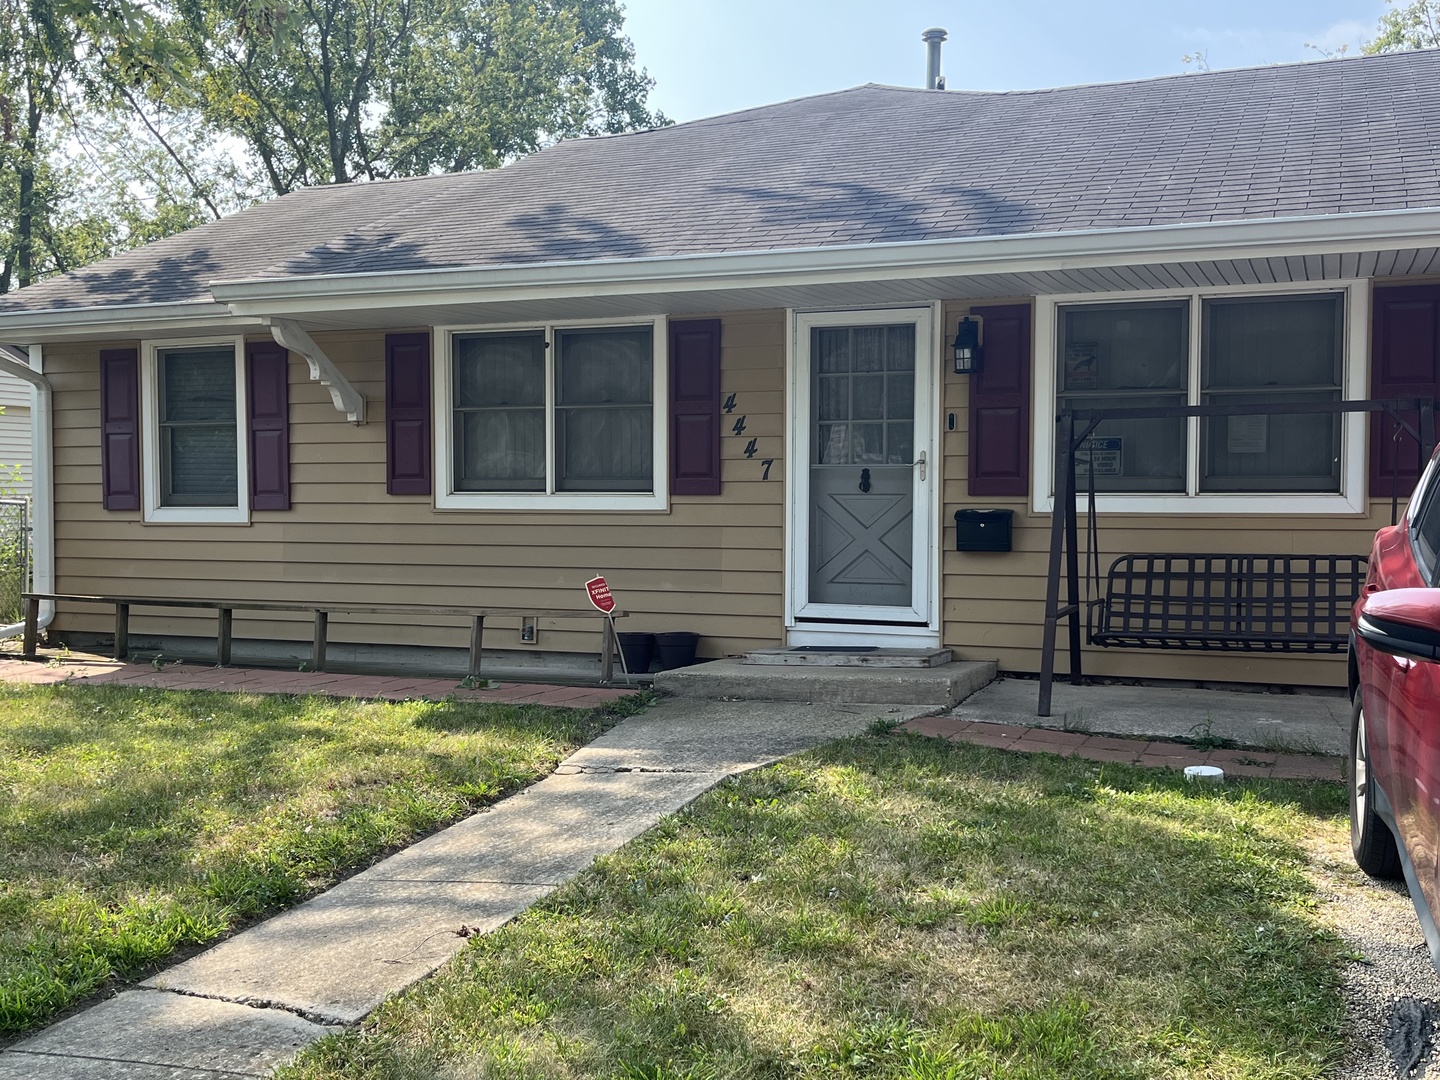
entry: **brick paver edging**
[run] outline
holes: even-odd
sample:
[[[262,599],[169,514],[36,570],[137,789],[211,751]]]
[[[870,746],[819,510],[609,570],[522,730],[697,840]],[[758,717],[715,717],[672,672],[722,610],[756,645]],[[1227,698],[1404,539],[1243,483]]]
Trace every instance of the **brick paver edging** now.
[[[636,692],[640,687],[587,687],[497,682],[486,688],[466,688],[449,679],[289,671],[263,668],[217,667],[203,664],[173,663],[157,669],[150,664],[130,664],[87,658],[70,658],[53,664],[0,658],[0,682],[27,684],[114,684],[162,689],[305,695],[310,694],[394,702],[419,699],[442,700],[452,697],[457,700],[588,708],[604,705]]]
[[[972,722],[944,716],[920,718],[903,724],[900,729],[923,735],[1020,752],[1038,752],[1080,757],[1088,760],[1180,769],[1192,765],[1214,765],[1224,769],[1227,776],[1340,781],[1345,780],[1343,758],[1252,750],[1204,750],[1176,741],[1117,738],[1044,728],[985,722]]]

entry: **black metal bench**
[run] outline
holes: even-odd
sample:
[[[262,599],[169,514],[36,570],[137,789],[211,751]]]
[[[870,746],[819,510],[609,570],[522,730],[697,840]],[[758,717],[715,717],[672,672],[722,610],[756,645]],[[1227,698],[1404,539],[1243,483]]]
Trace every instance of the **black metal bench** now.
[[[310,670],[324,671],[331,614],[390,614],[407,620],[435,616],[470,619],[469,677],[480,677],[485,618],[493,616],[602,620],[600,648],[601,683],[612,682],[615,645],[613,619],[627,616],[625,611],[617,609],[608,617],[597,609],[565,610],[504,607],[481,608],[391,604],[368,605],[348,604],[310,604],[274,602],[64,594],[23,592],[25,610],[22,656],[29,661],[37,658],[40,601],[112,606],[115,614],[115,659],[126,660],[129,654],[129,626],[132,608],[196,609],[214,611],[217,617],[216,662],[221,667],[230,665],[233,636],[233,616],[235,612],[280,612],[309,614],[314,619]]]
[[[1110,568],[1104,597],[1094,606],[1090,639],[1093,645],[1132,648],[1325,653],[1343,652],[1347,646],[1351,607],[1362,591],[1368,562],[1364,556],[1230,554],[1132,554],[1118,557]]]

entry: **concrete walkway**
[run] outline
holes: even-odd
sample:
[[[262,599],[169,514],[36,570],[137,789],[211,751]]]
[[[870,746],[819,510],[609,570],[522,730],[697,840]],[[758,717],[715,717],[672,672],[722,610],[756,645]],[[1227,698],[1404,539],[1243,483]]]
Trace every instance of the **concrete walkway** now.
[[[0,681],[35,685],[73,682],[94,685],[118,684],[155,689],[242,692],[269,694],[309,694],[392,701],[448,698],[516,704],[522,703],[587,708],[603,705],[637,691],[640,687],[567,686],[496,681],[483,688],[466,688],[453,679],[295,671],[269,668],[227,667],[181,662],[170,663],[158,668],[149,663],[127,663],[90,656],[70,655],[33,663],[13,658],[0,658]]]
[[[1032,679],[1000,678],[951,709],[950,715],[959,720],[1045,728],[1096,735],[1138,736],[1153,739],[1194,739],[1205,737],[1276,752],[1345,756],[1349,751],[1351,709],[1343,694],[1271,694],[1174,687],[1108,685],[1076,686],[1057,680],[1054,686],[1051,717],[1036,717],[1039,683]]]
[[[219,1080],[263,1076],[314,1040],[360,1020],[387,997],[432,972],[463,946],[468,937],[500,927],[606,853],[610,853],[727,777],[841,736],[861,733],[878,719],[906,722],[930,710],[916,706],[826,705],[674,699],[624,721],[529,789],[416,844],[325,892],[28,1039],[0,1055],[0,1080]]]

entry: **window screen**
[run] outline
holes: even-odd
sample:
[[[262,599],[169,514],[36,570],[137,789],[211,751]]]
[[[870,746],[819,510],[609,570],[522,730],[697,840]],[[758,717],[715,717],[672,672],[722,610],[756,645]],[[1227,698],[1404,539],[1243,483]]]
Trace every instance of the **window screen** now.
[[[238,459],[235,349],[225,347],[163,349],[157,353],[157,369],[161,506],[238,506]]]
[[[556,408],[556,489],[560,491],[649,492],[653,486],[653,351],[651,329],[626,327],[613,329],[564,330],[557,333]]]
[[[1276,404],[1341,400],[1343,311],[1340,294],[1205,300],[1202,308],[1203,404]],[[1338,492],[1340,487],[1341,418],[1337,415],[1294,414],[1283,415],[1211,417],[1202,422],[1202,492]]]
[[[811,344],[814,387],[814,465],[910,465],[914,458],[915,357],[916,337],[913,323],[891,326],[855,327],[819,327],[812,329]]]
[[[453,358],[454,472],[457,491],[544,491],[546,487],[546,453],[545,338],[543,330],[513,334],[483,334],[455,337]]]
[[[1091,305],[1061,308],[1057,356],[1059,400],[1061,409],[1144,408],[1186,405],[1189,310],[1187,301],[1133,304]],[[1186,490],[1186,430],[1184,418],[1104,421],[1076,455],[1077,490],[1087,491],[1093,465],[1095,490],[1105,492],[1182,492]]]

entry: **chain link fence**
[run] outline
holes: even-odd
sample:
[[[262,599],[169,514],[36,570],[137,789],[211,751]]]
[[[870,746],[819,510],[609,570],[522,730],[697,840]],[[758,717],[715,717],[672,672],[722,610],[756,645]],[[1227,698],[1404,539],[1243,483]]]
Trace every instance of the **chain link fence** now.
[[[0,624],[14,624],[23,618],[21,594],[30,587],[30,500],[19,497],[0,497]]]

